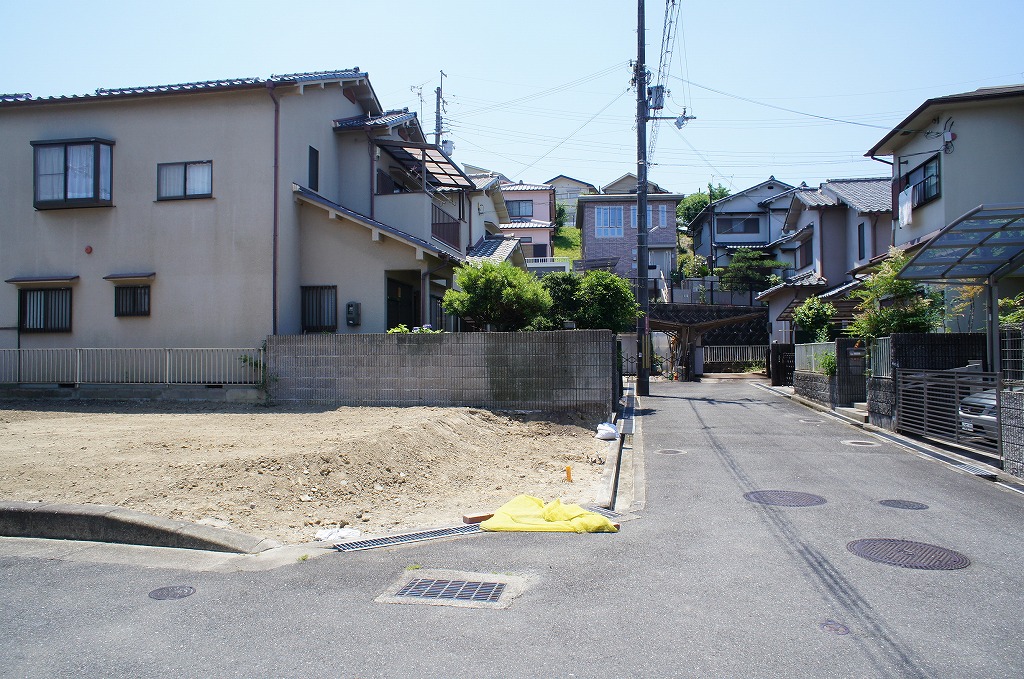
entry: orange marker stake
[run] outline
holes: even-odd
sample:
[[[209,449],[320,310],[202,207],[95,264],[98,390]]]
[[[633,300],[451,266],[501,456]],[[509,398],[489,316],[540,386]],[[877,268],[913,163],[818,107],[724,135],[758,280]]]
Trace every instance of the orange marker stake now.
[[[565,468],[566,476],[566,480],[571,483],[572,481],[571,466],[566,466]]]

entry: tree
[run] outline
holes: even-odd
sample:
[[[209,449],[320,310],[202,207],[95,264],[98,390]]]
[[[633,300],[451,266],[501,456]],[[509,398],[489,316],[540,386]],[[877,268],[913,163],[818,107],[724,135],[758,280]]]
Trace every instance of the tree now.
[[[567,225],[567,209],[564,203],[559,203],[556,205],[554,222],[555,228],[555,235],[559,234],[561,230]]]
[[[730,263],[725,267],[719,268],[714,271],[719,277],[722,290],[734,291],[762,291],[772,286],[772,269],[782,269],[788,267],[786,263],[770,259],[767,254],[759,250],[748,248],[740,248],[734,253]]]
[[[824,302],[816,296],[812,295],[803,301],[793,312],[793,322],[801,329],[815,336],[817,342],[829,342],[829,330],[836,312],[835,306],[828,302]]]
[[[679,226],[688,229],[696,216],[713,201],[717,201],[730,195],[730,191],[722,185],[712,187],[709,182],[709,195],[699,191],[684,198],[677,207],[677,222]]]
[[[543,323],[534,323],[534,329],[561,329],[567,321],[573,321],[578,329],[609,329],[615,332],[622,332],[635,327],[636,319],[641,315],[640,308],[630,285],[626,280],[612,273],[601,271],[588,271],[583,276],[570,272],[559,272],[546,275],[541,281],[554,302]]]
[[[1013,325],[1020,324],[1024,324],[1024,293],[1021,293],[1016,296],[1011,298],[1003,298],[998,301],[999,313],[999,322],[1002,324],[1008,324]]]
[[[850,297],[859,300],[853,322],[845,330],[851,336],[871,340],[897,333],[918,333],[929,332],[939,326],[942,321],[944,306],[941,292],[929,292],[915,282],[896,278],[907,261],[907,254],[890,247],[889,255],[876,272],[865,279],[861,287],[851,293]]]
[[[506,262],[499,264],[484,262],[478,265],[464,265],[455,270],[455,280],[459,289],[447,290],[441,304],[445,312],[456,315],[481,327],[490,324],[500,331],[511,331],[525,329],[539,316],[546,315],[552,304],[551,297],[540,282],[532,275]]]
[[[612,273],[603,271],[588,271],[581,279],[577,296],[580,307],[577,327],[584,329],[609,329],[617,333],[626,331],[636,326],[636,319],[641,316],[642,312],[628,281]]]

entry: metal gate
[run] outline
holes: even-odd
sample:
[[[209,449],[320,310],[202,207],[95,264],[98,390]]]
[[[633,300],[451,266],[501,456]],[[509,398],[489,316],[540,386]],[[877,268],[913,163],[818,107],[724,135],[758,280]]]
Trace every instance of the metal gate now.
[[[987,456],[1001,459],[1000,391],[1002,387],[998,373],[958,370],[934,371],[898,370],[898,409],[897,430],[901,433],[933,438],[954,443]]]

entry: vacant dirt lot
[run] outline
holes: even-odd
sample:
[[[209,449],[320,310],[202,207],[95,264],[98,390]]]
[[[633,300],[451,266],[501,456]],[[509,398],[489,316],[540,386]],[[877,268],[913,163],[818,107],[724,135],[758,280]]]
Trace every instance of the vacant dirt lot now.
[[[79,403],[0,402],[0,499],[117,505],[163,517],[208,523],[293,544],[311,541],[320,528],[348,524],[364,533],[377,534],[410,528],[455,525],[465,512],[491,510],[520,493],[573,502],[593,501],[602,469],[604,444],[593,437],[597,422],[567,415],[552,419],[463,408],[344,408],[319,410],[294,408],[125,402]],[[573,484],[566,481],[565,466],[572,466]]]

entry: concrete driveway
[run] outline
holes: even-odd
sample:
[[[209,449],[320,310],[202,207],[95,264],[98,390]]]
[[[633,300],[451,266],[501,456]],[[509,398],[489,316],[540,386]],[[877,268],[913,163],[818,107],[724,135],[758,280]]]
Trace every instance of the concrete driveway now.
[[[218,676],[657,677],[997,677],[1024,676],[1021,612],[1024,608],[1024,496],[1003,485],[976,478],[744,382],[656,383],[639,405],[641,416],[635,445],[636,499],[618,534],[485,534],[307,559],[295,547],[282,567],[247,571],[245,556],[204,565],[205,555],[149,548],[87,546],[0,538],[0,676]],[[504,600],[463,606],[385,603],[421,571],[433,578],[509,583]],[[847,546],[865,538],[902,540],[892,551],[867,543],[888,558],[963,567],[945,571],[898,567],[857,556]],[[166,586],[189,586],[195,592],[182,599],[155,600],[148,593]],[[928,506],[911,510],[882,504],[885,499]],[[941,549],[916,553],[917,542]]]

